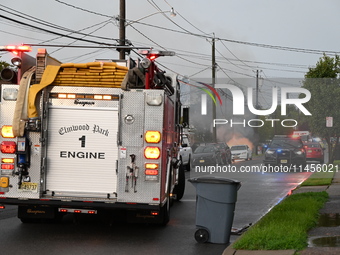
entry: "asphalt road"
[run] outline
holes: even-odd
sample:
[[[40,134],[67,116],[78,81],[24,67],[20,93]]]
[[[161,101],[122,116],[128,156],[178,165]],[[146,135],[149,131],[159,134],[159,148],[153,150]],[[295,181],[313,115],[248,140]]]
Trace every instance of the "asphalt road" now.
[[[16,206],[7,206],[6,209],[0,211],[0,243],[1,251],[13,254],[51,254],[73,254],[125,254],[129,255],[134,254],[189,254],[201,255],[210,254],[222,254],[227,245],[205,243],[201,245],[195,241],[194,236],[196,228],[195,224],[196,202],[196,191],[193,185],[187,181],[185,195],[181,202],[176,202],[171,209],[171,220],[166,227],[147,225],[131,224],[119,222],[111,224],[93,216],[81,217],[76,221],[72,215],[66,216],[59,224],[47,223],[24,224],[16,218]],[[254,160],[245,162],[237,162],[233,165],[238,172],[217,174],[226,178],[242,181],[242,185],[238,192],[238,199],[236,205],[233,227],[240,228],[250,223],[254,223],[259,219],[301,182],[310,175],[306,172],[300,173],[243,173],[239,172],[241,166],[260,166],[263,160],[254,158]],[[208,173],[200,173],[194,170],[186,173],[187,178],[197,177]],[[230,239],[232,243],[238,237],[233,234]]]

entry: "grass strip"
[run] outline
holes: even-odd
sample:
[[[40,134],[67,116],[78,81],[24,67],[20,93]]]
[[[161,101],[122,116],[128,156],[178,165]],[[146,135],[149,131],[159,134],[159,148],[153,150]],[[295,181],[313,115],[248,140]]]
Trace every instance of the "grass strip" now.
[[[284,199],[281,203],[277,205],[268,213],[237,240],[233,245],[233,249],[254,250],[281,250],[290,249],[301,250],[307,247],[307,231],[315,226],[318,220],[319,215],[319,211],[327,200],[329,195],[324,191],[322,192],[311,192],[294,194]]]
[[[309,168],[309,171],[313,171],[313,174],[300,185],[302,186],[313,186],[330,185],[332,182],[335,172],[337,172],[339,167],[340,161],[336,160],[333,164],[311,164],[306,166]]]

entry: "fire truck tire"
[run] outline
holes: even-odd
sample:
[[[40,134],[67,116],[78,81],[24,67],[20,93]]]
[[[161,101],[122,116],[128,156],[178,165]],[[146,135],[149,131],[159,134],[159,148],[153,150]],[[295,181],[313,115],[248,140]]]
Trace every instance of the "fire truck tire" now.
[[[179,170],[178,183],[174,188],[174,194],[176,194],[176,200],[179,201],[181,200],[184,194],[185,188],[185,168],[184,166],[180,166]]]

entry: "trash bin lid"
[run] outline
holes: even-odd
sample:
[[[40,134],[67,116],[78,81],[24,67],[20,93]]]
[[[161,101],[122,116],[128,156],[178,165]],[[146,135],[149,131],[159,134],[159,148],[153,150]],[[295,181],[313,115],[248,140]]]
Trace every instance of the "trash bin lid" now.
[[[223,177],[213,176],[201,176],[203,177],[199,177],[188,179],[189,182],[196,183],[203,183],[220,184],[234,184],[241,185],[241,182],[236,180],[228,179]]]

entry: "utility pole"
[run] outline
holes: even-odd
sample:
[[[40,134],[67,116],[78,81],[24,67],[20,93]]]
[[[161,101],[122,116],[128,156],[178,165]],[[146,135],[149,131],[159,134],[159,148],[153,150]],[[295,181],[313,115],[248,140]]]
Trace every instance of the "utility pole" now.
[[[255,103],[255,107],[258,111],[259,105],[259,71],[257,68],[256,73],[256,96]],[[258,155],[258,143],[259,137],[258,130],[256,129],[254,130],[255,136],[255,142],[256,140],[255,147],[255,155]],[[255,117],[258,119],[258,116]]]
[[[125,28],[126,14],[126,7],[125,0],[120,0],[120,6],[119,25],[119,46],[125,46],[126,36]],[[125,60],[125,49],[121,48],[117,51],[119,51],[119,59],[121,60]]]
[[[212,39],[212,87],[215,87],[216,79],[216,65],[215,48],[215,35]],[[213,127],[213,142],[217,143],[217,136],[216,127]],[[216,106],[214,102],[213,101],[212,107],[213,105],[213,122],[216,118]]]
[[[256,70],[256,104],[255,108],[258,109],[258,103],[259,89],[259,70]]]

